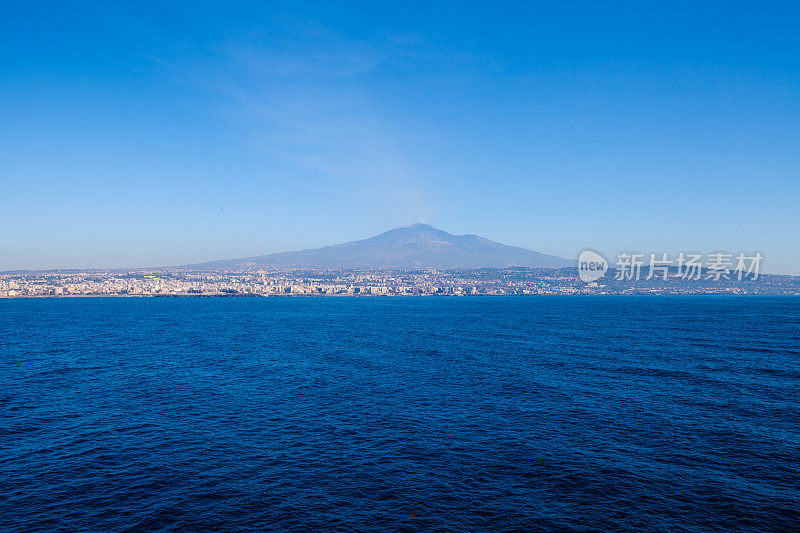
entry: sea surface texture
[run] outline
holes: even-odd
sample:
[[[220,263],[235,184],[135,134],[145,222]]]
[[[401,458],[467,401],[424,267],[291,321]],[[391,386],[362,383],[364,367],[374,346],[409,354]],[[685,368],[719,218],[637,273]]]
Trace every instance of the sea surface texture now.
[[[4,532],[242,531],[800,531],[800,299],[745,297],[423,297],[415,298],[200,298],[0,300],[0,530]]]

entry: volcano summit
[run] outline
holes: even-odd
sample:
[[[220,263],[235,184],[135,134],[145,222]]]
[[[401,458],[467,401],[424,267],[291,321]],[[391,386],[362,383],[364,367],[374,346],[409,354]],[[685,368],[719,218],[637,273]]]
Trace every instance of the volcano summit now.
[[[214,261],[189,266],[197,268],[239,268],[262,267],[313,268],[439,268],[443,269],[466,268],[499,268],[516,267],[551,268],[575,266],[575,261],[540,253],[519,247],[505,245],[474,235],[454,235],[426,224],[416,224],[411,226],[393,229],[370,238],[321,248],[279,253],[238,259]]]

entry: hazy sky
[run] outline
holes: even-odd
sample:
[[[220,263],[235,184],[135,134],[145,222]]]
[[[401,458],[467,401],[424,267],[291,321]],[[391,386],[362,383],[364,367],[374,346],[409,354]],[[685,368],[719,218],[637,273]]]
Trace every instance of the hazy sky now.
[[[68,267],[168,265],[320,246],[367,237],[390,228],[422,221],[454,233],[471,233],[567,258],[590,246],[614,257],[619,251],[761,251],[766,270],[800,274],[800,3],[611,3],[453,4],[302,3],[293,1],[261,7],[233,4],[115,2],[5,5],[0,21],[0,269]]]

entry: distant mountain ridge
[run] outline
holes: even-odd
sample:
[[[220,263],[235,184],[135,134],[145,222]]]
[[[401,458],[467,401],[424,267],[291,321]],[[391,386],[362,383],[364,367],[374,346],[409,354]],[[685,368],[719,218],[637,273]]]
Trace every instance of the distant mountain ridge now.
[[[213,261],[187,266],[199,268],[250,268],[264,267],[329,268],[435,268],[441,269],[526,267],[547,268],[575,266],[575,261],[537,252],[519,247],[505,245],[474,235],[454,235],[426,224],[415,224],[408,227],[396,228],[370,238],[321,248],[279,253],[238,259]]]

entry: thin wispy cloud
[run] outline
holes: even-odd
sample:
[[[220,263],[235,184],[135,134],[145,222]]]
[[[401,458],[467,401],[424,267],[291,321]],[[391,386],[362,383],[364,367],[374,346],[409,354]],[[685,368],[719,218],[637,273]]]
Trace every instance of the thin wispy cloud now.
[[[367,43],[345,37],[320,26],[292,24],[277,34],[257,33],[220,43],[212,48],[186,55],[172,64],[175,77],[208,93],[215,108],[210,111],[239,124],[242,141],[275,162],[313,173],[318,181],[344,190],[353,196],[403,217],[415,219],[430,217],[432,207],[423,177],[424,173],[415,163],[405,144],[413,132],[405,131],[392,122],[372,81],[383,65],[400,60],[424,45],[418,37],[394,35]]]

